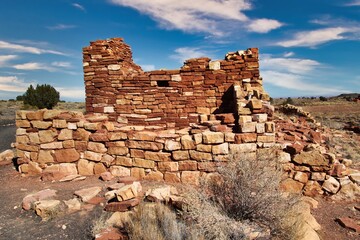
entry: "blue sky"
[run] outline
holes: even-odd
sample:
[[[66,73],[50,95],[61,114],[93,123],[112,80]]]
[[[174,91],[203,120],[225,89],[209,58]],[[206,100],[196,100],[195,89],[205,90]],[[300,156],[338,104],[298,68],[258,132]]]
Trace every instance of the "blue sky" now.
[[[64,0],[1,0],[0,17],[0,99],[8,99],[24,93],[30,84],[50,84],[60,91],[61,99],[69,101],[84,101],[84,88],[82,68],[82,47],[89,45],[89,41],[114,37],[123,37],[132,48],[134,61],[146,70],[161,69],[178,69],[186,58],[208,56],[215,60],[224,58],[225,53],[254,47],[260,48],[260,66],[265,88],[272,97],[303,96],[331,96],[348,92],[360,92],[360,0],[295,0],[291,1],[275,0],[109,0],[80,0],[76,1]]]

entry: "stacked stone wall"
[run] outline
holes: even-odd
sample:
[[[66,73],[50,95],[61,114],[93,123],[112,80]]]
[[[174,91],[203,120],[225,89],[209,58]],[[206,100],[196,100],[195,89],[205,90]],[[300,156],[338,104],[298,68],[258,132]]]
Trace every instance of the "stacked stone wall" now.
[[[42,175],[43,179],[51,180],[60,179],[69,175],[93,175],[108,171],[115,176],[132,176],[142,179],[153,179],[173,182],[196,183],[201,175],[215,172],[217,168],[227,162],[231,153],[236,152],[245,153],[255,156],[258,148],[265,148],[273,146],[275,141],[274,122],[266,122],[266,114],[254,114],[248,119],[249,123],[254,123],[254,132],[244,133],[235,133],[227,125],[228,119],[232,119],[232,114],[222,114],[222,120],[205,121],[201,124],[181,129],[170,129],[154,130],[154,126],[147,126],[125,125],[110,121],[108,116],[96,114],[87,115],[77,112],[54,110],[41,110],[39,111],[18,111],[16,118],[17,131],[16,136],[16,147],[20,172],[31,175]]]

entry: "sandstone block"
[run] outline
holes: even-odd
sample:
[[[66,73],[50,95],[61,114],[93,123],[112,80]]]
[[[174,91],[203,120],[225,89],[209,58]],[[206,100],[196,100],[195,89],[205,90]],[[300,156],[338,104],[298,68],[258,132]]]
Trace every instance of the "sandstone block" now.
[[[173,183],[179,183],[181,182],[180,175],[179,173],[173,172],[165,172],[164,179],[166,182]]]
[[[308,179],[308,175],[306,173],[302,172],[296,172],[294,178],[296,180],[302,183],[307,183]]]
[[[210,145],[200,144],[196,146],[196,150],[202,152],[209,152],[209,154],[212,150],[212,145]]]
[[[294,157],[293,161],[299,164],[301,164],[313,166],[327,166],[330,164],[329,160],[324,157],[320,152],[316,151],[311,151],[309,152],[303,152],[299,154],[298,154]]]
[[[21,128],[30,128],[31,126],[29,121],[27,120],[16,120],[16,127]]]
[[[256,126],[256,133],[265,133],[265,124],[263,123],[257,123]]]
[[[90,134],[90,140],[94,141],[95,142],[105,142],[109,141],[107,134],[107,132],[105,131],[100,131]]]
[[[63,142],[63,148],[67,148],[65,149],[70,148],[75,148],[75,141],[73,140],[66,140],[64,141]]]
[[[101,153],[94,152],[90,151],[85,151],[84,156],[84,158],[89,160],[98,162],[102,160],[102,158],[103,154]]]
[[[34,111],[28,112],[26,114],[27,119],[30,120],[43,120],[44,111],[42,110],[38,111]]]
[[[147,174],[144,178],[145,180],[158,181],[163,181],[164,179],[163,173],[162,173],[159,171],[151,171],[151,172]]]
[[[38,163],[34,162],[29,162],[28,165],[27,174],[37,176],[35,175],[39,175],[41,174],[43,170],[42,169],[39,165]]]
[[[145,151],[145,159],[149,160],[158,161],[171,161],[171,153],[159,152],[157,152]]]
[[[136,149],[130,149],[130,156],[134,158],[145,158],[145,151]]]
[[[137,179],[143,179],[145,176],[145,172],[144,168],[140,168],[134,167],[132,168],[131,169],[131,176]]]
[[[308,181],[305,186],[303,194],[306,196],[313,197],[320,195],[321,195],[325,192],[322,189],[321,185],[318,182],[314,181]]]
[[[222,144],[216,145],[212,145],[212,153],[215,154],[222,154],[222,155],[230,153],[229,152],[229,145],[228,143],[224,143]]]
[[[200,176],[200,172],[198,171],[183,171],[181,174],[181,182],[185,184],[198,185],[199,185]]]
[[[35,193],[27,195],[27,196],[23,198],[22,203],[22,208],[25,210],[29,210],[33,208],[34,207],[33,205],[36,201],[40,201],[53,198],[56,196],[56,190],[46,189]]]
[[[54,162],[54,159],[52,155],[52,151],[46,150],[40,150],[39,153],[38,157],[37,162],[41,164],[52,163]]]
[[[81,128],[77,129],[77,130],[73,132],[73,139],[75,140],[84,141],[88,141],[91,133],[82,128]]]
[[[214,172],[216,171],[218,166],[216,165],[219,163],[215,162],[199,162],[198,165],[198,170],[199,170],[203,172]]]
[[[127,155],[129,153],[129,149],[126,147],[109,147],[107,152],[109,153],[107,154],[116,155],[124,156]]]
[[[216,144],[223,143],[224,141],[224,133],[220,132],[204,132],[202,133],[203,137],[203,142],[206,144]]]
[[[35,120],[33,121],[31,121],[31,125],[35,128],[42,129],[48,129],[51,125],[52,127],[52,122],[41,121]]]
[[[266,122],[265,125],[265,132],[270,133],[274,133],[275,131],[275,123],[271,122]]]
[[[62,119],[54,119],[52,122],[52,127],[57,128],[67,128],[67,121]]]
[[[60,110],[46,110],[44,113],[43,118],[46,120],[50,120],[55,118],[62,113],[61,112]]]
[[[229,147],[230,153],[234,154],[239,153],[244,153],[255,152],[257,148],[257,147],[256,143],[244,143],[242,144],[230,144]]]
[[[259,123],[265,123],[267,120],[268,115],[266,114],[253,114],[252,116],[252,120]]]
[[[128,135],[128,139],[130,140],[147,141],[154,141],[157,136],[158,135],[154,132],[144,131],[137,131],[135,132],[130,132]]]
[[[57,162],[62,163],[66,163],[78,161],[80,157],[80,155],[76,150],[72,148],[73,149],[65,149],[55,150],[54,155],[54,160]]]
[[[138,167],[144,168],[148,168],[153,169],[155,167],[155,163],[154,161],[137,158],[134,158],[133,162],[133,166]]]
[[[58,134],[58,140],[71,140],[73,137],[73,131],[69,129],[62,129],[60,132],[59,136]]]
[[[53,142],[56,136],[58,135],[56,130],[52,129],[50,130],[43,130],[39,131],[39,139],[40,143],[46,143]]]
[[[251,123],[252,121],[252,117],[250,116],[239,116],[239,124],[247,123]]]
[[[63,149],[63,143],[61,142],[52,142],[48,143],[45,143],[40,145],[40,148],[43,149]]]
[[[80,159],[77,164],[78,172],[81,175],[87,176],[94,175],[94,167],[95,163],[93,162],[88,161],[84,159]]]
[[[247,122],[240,124],[240,129],[242,133],[252,133],[256,132],[256,123],[254,122]]]
[[[288,178],[284,180],[280,183],[280,189],[286,192],[293,193],[300,193],[302,191],[304,184],[289,178]]]
[[[135,198],[136,197],[142,192],[142,188],[140,183],[138,182],[133,182],[132,184],[126,185],[117,190],[115,194],[119,202],[124,201]]]
[[[182,160],[188,160],[190,158],[189,153],[188,151],[175,151],[173,152],[172,153],[172,158],[177,161]]]
[[[211,153],[199,152],[194,150],[190,150],[189,152],[191,160],[192,159],[198,161],[211,161],[212,159],[212,155]]]
[[[257,134],[255,133],[241,133],[239,134],[235,134],[235,142],[236,144],[247,143],[256,142],[257,138]]]
[[[108,137],[110,141],[119,140],[123,140],[127,139],[127,134],[123,132],[109,132],[108,135]]]
[[[267,143],[275,142],[275,135],[259,135],[258,134],[257,139],[258,142]]]
[[[198,169],[197,166],[197,162],[195,161],[181,161],[177,162],[179,163],[179,171],[196,171]]]
[[[130,176],[130,169],[125,167],[119,166],[111,166],[110,169],[111,174],[114,176]]]
[[[163,144],[161,143],[156,142],[138,141],[130,141],[132,140],[126,142],[126,143],[129,148],[141,149],[146,150],[159,151],[163,149]]]
[[[169,151],[173,151],[180,150],[181,148],[181,143],[173,140],[166,140],[165,143],[165,150]]]
[[[253,99],[251,101],[250,99],[249,106],[252,110],[257,110],[262,108],[262,102],[261,100]]]
[[[322,186],[322,188],[328,192],[332,193],[333,194],[337,193],[340,188],[340,184],[334,177],[328,176],[327,176],[325,181],[324,182]]]
[[[80,197],[83,202],[87,202],[96,196],[101,192],[102,188],[97,186],[95,187],[86,188],[79,190],[75,191],[74,194],[79,197]]]
[[[326,173],[322,172],[312,172],[311,175],[311,180],[318,181],[324,181],[326,176]]]
[[[67,208],[67,212],[69,213],[73,213],[77,211],[80,211],[81,209],[81,202],[76,198],[75,198],[68,200],[64,200],[64,204],[65,204]]]
[[[132,158],[124,157],[126,156],[117,156],[114,164],[117,165],[130,167],[133,166],[133,162]]]
[[[158,162],[158,169],[161,171],[165,171],[174,172],[179,170],[179,167],[178,162]]]
[[[195,142],[192,137],[193,136],[187,135],[185,135],[181,137],[181,141],[182,149],[187,150],[191,149],[195,149],[196,147]]]
[[[53,217],[60,211],[60,203],[62,203],[58,200],[41,200],[43,201],[38,201],[34,203],[34,206],[36,214],[42,218],[44,220]]]

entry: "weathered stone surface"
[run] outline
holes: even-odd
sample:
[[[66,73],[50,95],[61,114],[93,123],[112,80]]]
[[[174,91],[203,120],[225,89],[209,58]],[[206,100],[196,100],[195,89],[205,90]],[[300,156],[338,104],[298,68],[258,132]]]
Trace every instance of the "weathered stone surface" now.
[[[114,202],[108,203],[105,207],[105,211],[112,212],[126,212],[130,210],[130,208],[137,206],[140,202],[139,198],[134,198],[127,200],[118,202]],[[118,239],[120,238],[115,238]]]
[[[109,141],[107,133],[107,131],[102,131],[98,130],[100,131],[90,134],[90,137],[89,137],[91,141],[100,142],[105,142]]]
[[[137,179],[143,179],[145,176],[146,175],[145,172],[144,168],[133,167],[132,169],[131,167],[131,176]]]
[[[128,135],[128,139],[130,140],[147,141],[154,141],[157,136],[158,135],[154,132],[146,131],[137,131],[135,132],[130,132]]]
[[[127,139],[127,134],[123,132],[109,132],[108,135],[109,140],[112,141],[119,140],[123,140]]]
[[[144,158],[148,160],[159,161],[170,161],[171,159],[171,153],[161,152],[157,152],[145,151],[145,153]]]
[[[180,183],[181,181],[180,177],[180,173],[176,172],[165,172],[164,176],[164,180],[167,182],[172,183]]]
[[[64,201],[64,205],[65,204],[67,208],[67,212],[69,213],[73,213],[77,211],[80,211],[81,209],[81,203],[78,198],[72,198],[74,199],[66,200]]]
[[[103,155],[104,154],[90,151],[85,151],[84,156],[84,158],[89,160],[98,162],[102,160]]]
[[[26,116],[28,120],[43,120],[44,111],[42,110],[38,111],[31,111],[26,113]]]
[[[326,176],[326,173],[322,172],[312,172],[311,175],[311,180],[320,181],[324,181]]]
[[[181,148],[181,143],[173,140],[166,140],[165,143],[165,150],[169,151],[173,151],[180,150]]]
[[[37,162],[41,164],[52,163],[54,162],[54,157],[53,159],[52,152],[54,151],[48,150],[40,150],[39,153],[38,157]]]
[[[303,172],[296,172],[294,178],[296,180],[302,183],[307,183],[308,179],[308,174],[307,174]]]
[[[42,218],[44,220],[51,218],[55,216],[59,213],[60,209],[60,204],[62,203],[58,200],[42,200],[34,203],[34,206],[36,214]]]
[[[79,160],[80,156],[80,154],[74,149],[61,149],[59,150],[55,150],[54,155],[54,159],[56,162],[63,163],[75,162]]]
[[[329,164],[329,160],[324,157],[320,152],[316,151],[313,151],[309,152],[303,152],[299,154],[294,157],[293,161],[299,164],[301,164],[313,166],[328,166]]]
[[[110,181],[115,177],[109,172],[104,172],[100,174],[100,178],[104,181]],[[106,195],[105,196],[106,198]]]
[[[51,125],[52,127],[52,122],[41,121],[35,120],[33,121],[31,121],[31,125],[35,128],[42,129],[48,129]]]
[[[242,133],[252,133],[256,132],[256,122],[244,122],[246,123],[241,123],[240,125],[240,129]]]
[[[107,152],[109,153],[107,154],[116,155],[124,156],[127,155],[129,153],[129,149],[126,147],[109,147]]]
[[[9,149],[7,150],[6,150],[0,153],[0,163],[3,162],[11,162],[15,156],[14,152],[12,152],[14,151]]]
[[[133,160],[134,159],[123,156],[117,156],[115,161],[115,165],[126,166],[130,167],[133,166]]]
[[[185,135],[181,137],[181,141],[182,149],[187,150],[191,149],[195,149],[196,147],[195,142],[192,137],[193,136],[187,135]]]
[[[187,151],[175,151],[173,152],[172,153],[172,158],[177,161],[184,160],[189,160],[190,158],[189,152]]]
[[[25,120],[16,120],[16,127],[21,128],[29,128],[31,125],[29,121]]]
[[[61,142],[52,142],[50,143],[45,143],[40,145],[40,148],[43,149],[62,149],[63,147],[63,143]]]
[[[333,193],[333,194],[337,193],[340,188],[340,184],[334,177],[328,176],[327,176],[325,181],[324,182],[322,186],[322,188],[328,192]]]
[[[54,119],[55,118],[59,115],[60,115],[62,111],[58,110],[46,110],[44,113],[43,118],[46,120]]]
[[[262,108],[262,104],[261,100],[253,99],[249,102],[249,106],[252,110],[256,109],[254,110],[260,109]]]
[[[198,161],[211,161],[212,159],[212,155],[211,153],[199,152],[194,150],[190,150],[189,152],[191,160],[192,159]]]
[[[244,143],[242,144],[231,144],[229,145],[230,153],[234,154],[239,153],[244,153],[255,152],[257,148],[257,145],[254,143]]]
[[[151,172],[147,174],[144,178],[145,180],[160,181],[164,180],[164,178],[163,174],[159,171],[151,171]]]
[[[280,189],[286,192],[295,193],[300,193],[302,191],[304,184],[301,183],[292,179],[288,178],[284,180],[283,180],[280,185]]]
[[[161,171],[167,171],[171,172],[178,171],[179,169],[178,162],[158,162],[158,169]]]
[[[63,148],[67,148],[65,149],[71,148],[75,148],[75,141],[73,140],[66,140],[62,142],[63,144]]]
[[[203,142],[206,144],[216,144],[223,143],[224,141],[224,133],[220,132],[204,132],[203,135]]]
[[[151,160],[141,159],[139,158],[135,158],[133,161],[133,166],[144,168],[151,168],[151,169],[155,167],[155,162]]]
[[[33,204],[37,201],[39,201],[54,198],[56,195],[57,190],[45,189],[33,194],[30,194],[23,198],[22,204],[22,208],[25,210],[29,210],[33,208]]]
[[[119,202],[135,198],[136,197],[141,193],[142,189],[140,182],[136,182],[138,181],[131,183],[133,184],[126,185],[117,190],[116,190],[115,194]]]
[[[355,183],[360,186],[360,172],[357,172],[349,174],[349,176],[350,180],[354,182]]]
[[[72,136],[73,131],[69,129],[62,129],[59,134],[58,136],[58,140],[70,140],[74,137]]]
[[[164,202],[169,200],[171,193],[171,187],[169,186],[162,186],[164,187],[159,187],[151,189],[148,190],[145,194],[146,198],[151,201],[154,202]]]
[[[99,175],[104,172],[108,171],[107,170],[103,163],[95,163],[94,168],[94,173],[95,175]]]
[[[183,171],[181,174],[181,182],[186,184],[199,185],[200,176],[200,172],[198,171]]]
[[[229,152],[229,144],[227,143],[222,143],[224,144],[216,145],[212,145],[212,153],[215,154],[228,154]]]
[[[210,145],[200,144],[196,146],[196,150],[202,152],[206,152],[211,153],[212,151],[212,145]]]
[[[130,176],[130,169],[126,168],[127,167],[117,166],[111,166],[110,169],[111,174],[114,176]]]
[[[156,142],[138,141],[127,141],[127,147],[129,148],[142,149],[146,150],[159,151],[163,149],[163,144],[161,143]]]
[[[80,159],[77,164],[78,172],[81,175],[89,176],[90,175],[94,175],[94,167],[95,163],[90,161],[88,161],[84,159]]]
[[[179,164],[179,171],[196,171],[198,169],[197,166],[197,162],[195,161],[180,161]]]
[[[305,186],[303,194],[306,196],[313,197],[320,195],[321,195],[325,192],[322,189],[321,185],[318,182],[314,181],[308,181]]]
[[[39,175],[41,174],[43,170],[42,169],[37,162],[32,162],[32,161],[28,163],[28,165],[27,174],[32,175]]]
[[[87,202],[96,196],[101,192],[102,188],[97,186],[94,187],[86,188],[79,190],[75,191],[74,194],[79,197],[80,197],[83,202]]]
[[[57,128],[61,128],[59,129],[63,128],[67,128],[67,124],[66,120],[58,119],[54,119],[52,123],[52,127]]]
[[[73,139],[75,140],[84,141],[88,141],[91,133],[82,128],[78,128],[77,130],[73,132]]]
[[[40,143],[48,143],[54,141],[55,137],[58,135],[56,130],[52,129],[50,130],[43,130],[39,131],[39,137]]]

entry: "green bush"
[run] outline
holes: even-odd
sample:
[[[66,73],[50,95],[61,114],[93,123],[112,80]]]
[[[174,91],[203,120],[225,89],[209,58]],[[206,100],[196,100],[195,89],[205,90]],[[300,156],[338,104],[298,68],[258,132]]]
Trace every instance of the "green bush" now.
[[[59,92],[53,87],[51,85],[46,84],[42,85],[37,85],[35,89],[31,84],[23,96],[24,105],[25,104],[29,104],[27,105],[35,106],[40,109],[44,108],[51,109],[59,102],[60,96]]]
[[[320,101],[327,101],[329,100],[325,97],[321,96],[319,98]]]

